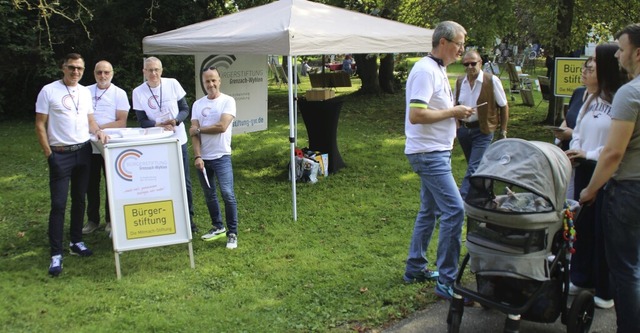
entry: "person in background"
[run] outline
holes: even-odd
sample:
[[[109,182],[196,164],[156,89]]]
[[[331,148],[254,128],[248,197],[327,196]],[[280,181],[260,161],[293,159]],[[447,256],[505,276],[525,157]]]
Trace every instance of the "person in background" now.
[[[569,104],[565,118],[558,129],[553,129],[553,134],[555,137],[555,144],[559,146],[563,151],[567,151],[572,137],[573,130],[575,126],[578,114],[587,97],[588,92],[586,86],[581,86],[574,90],[570,99]],[[574,199],[576,194],[574,192],[574,178],[575,168],[572,168],[571,178],[567,186],[567,193],[566,197],[570,199]],[[593,60],[593,57],[588,57],[583,66],[585,66]],[[581,74],[581,80],[584,80],[585,76]]]
[[[309,65],[307,60],[304,60],[301,67],[301,74],[302,76],[306,76],[311,73],[313,72],[313,68]]]
[[[35,122],[35,131],[40,145],[47,160],[49,168],[49,183],[51,203],[48,229],[51,259],[48,271],[51,276],[58,276],[62,271],[63,236],[65,213],[69,188],[71,197],[70,237],[69,254],[84,257],[90,256],[94,253],[84,245],[82,229],[85,210],[85,199],[88,185],[91,154],[90,133],[95,134],[102,143],[106,143],[108,138],[100,129],[93,117],[93,107],[90,90],[79,84],[85,68],[85,62],[80,54],[70,53],[65,58],[62,66],[63,78],[46,85],[39,92],[35,106],[36,117]]]
[[[93,96],[94,118],[96,122],[101,129],[108,128],[122,128],[126,127],[128,114],[130,107],[129,101],[126,92],[111,82],[114,75],[113,66],[107,61],[103,60],[95,64],[94,75],[96,83],[88,87]],[[105,173],[104,159],[99,150],[93,147],[93,153],[91,159],[91,164],[89,182],[87,193],[87,222],[82,231],[85,234],[89,234],[100,228],[100,184],[102,175]],[[111,232],[111,223],[107,191],[105,186],[105,232]]]
[[[584,82],[585,74],[581,75],[581,81],[583,85],[574,90],[570,99],[567,111],[565,118],[559,127],[561,130],[554,130],[553,133],[556,139],[557,139],[555,143],[564,151],[568,150],[577,118],[580,110],[589,93],[594,93],[592,92],[588,92]],[[585,61],[583,65],[583,72],[589,62],[590,64],[593,60],[593,56],[589,56]]]
[[[194,210],[193,211],[192,188],[189,167],[189,161],[187,149],[188,138],[183,122],[189,117],[189,107],[185,97],[186,93],[177,80],[172,78],[162,78],[162,62],[157,57],[149,57],[144,60],[143,74],[146,81],[134,89],[132,94],[133,106],[139,123],[142,128],[155,127],[162,127],[166,130],[175,132],[173,137],[177,138],[181,145],[187,200],[192,234],[199,230],[193,220]]]
[[[457,78],[456,85],[456,104],[472,106],[486,104],[477,108],[477,112],[468,118],[460,119],[457,131],[457,137],[468,164],[468,167],[460,188],[460,193],[464,200],[470,188],[469,178],[477,169],[484,153],[493,140],[495,129],[500,128],[500,138],[507,138],[507,125],[509,117],[509,108],[504,89],[500,80],[497,76],[482,71],[482,61],[478,51],[472,50],[466,53],[462,60],[466,74]]]
[[[353,60],[351,54],[346,54],[344,59],[342,63],[342,70],[348,74],[351,75],[353,74],[352,63],[353,65]]]
[[[640,88],[640,23],[635,23],[627,26],[615,34],[619,48],[615,55],[620,65],[633,79],[621,87],[615,95],[611,107],[611,125],[597,164],[588,185],[581,191],[579,200],[582,205],[593,204],[601,188],[603,188],[603,221],[604,243],[606,251],[606,259],[608,263],[617,319],[617,333],[640,332],[640,243],[640,173]]]
[[[554,72],[555,61],[554,57],[548,49],[544,49],[545,61],[545,66],[547,69],[546,73],[546,77],[551,78],[551,76]]]
[[[234,189],[233,169],[231,159],[232,122],[236,115],[236,103],[233,97],[225,94],[220,91],[221,80],[219,71],[215,67],[210,67],[203,72],[202,79],[207,95],[199,99],[193,104],[190,133],[195,157],[195,167],[199,170],[198,175],[213,227],[205,234],[201,238],[206,241],[214,240],[226,234],[227,238],[227,249],[233,249],[237,248],[238,223],[237,206]],[[221,212],[216,192],[216,179],[217,179],[225,209],[225,218],[228,231],[223,225]]]
[[[565,152],[575,166],[574,185],[575,193],[579,193],[588,183],[592,175],[600,153],[605,144],[611,122],[611,102],[616,91],[625,83],[626,73],[619,68],[615,54],[618,49],[617,43],[609,43],[596,46],[595,55],[592,61],[585,64],[582,73],[583,80],[589,92],[587,100],[582,107],[577,118],[570,145],[570,149]],[[600,194],[594,205],[583,207],[575,224],[577,239],[575,246],[576,251],[572,256],[570,271],[571,282],[570,289],[570,294],[576,295],[584,288],[595,288],[594,304],[600,308],[609,308],[614,305],[613,296],[609,284],[609,272],[605,257],[605,253],[601,214],[602,194]]]
[[[436,280],[435,293],[439,298],[450,299],[454,296],[452,285],[457,275],[461,244],[461,235],[464,218],[464,206],[451,167],[451,152],[456,134],[457,120],[468,117],[475,112],[472,108],[462,105],[454,106],[454,97],[448,79],[446,69],[448,65],[454,63],[464,50],[466,31],[460,24],[452,21],[446,21],[438,24],[434,29],[431,54],[417,61],[409,74],[406,86],[406,104],[405,127],[406,142],[404,151],[412,168],[421,179],[420,200],[420,208],[415,221],[403,278],[406,283]],[[436,263],[438,270],[434,272],[428,268],[427,251],[438,217],[440,224]]]

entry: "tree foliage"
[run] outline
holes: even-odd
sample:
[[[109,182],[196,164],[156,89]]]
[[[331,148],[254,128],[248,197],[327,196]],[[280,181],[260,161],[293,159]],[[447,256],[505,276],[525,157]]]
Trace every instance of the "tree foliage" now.
[[[227,7],[224,1],[193,0],[189,1],[157,0],[134,1],[122,0],[0,0],[0,39],[5,47],[0,51],[6,61],[0,68],[0,119],[22,116],[27,117],[33,116],[34,105],[37,94],[43,85],[61,77],[59,60],[67,53],[78,52],[84,56],[87,68],[81,83],[89,85],[94,82],[92,71],[94,63],[103,59],[112,62],[115,73],[114,82],[129,92],[142,81],[142,63],[143,57],[141,40],[145,36],[162,32],[236,11],[236,7]],[[193,59],[189,57],[175,57],[162,57],[166,75],[178,78],[186,86],[193,81]]]
[[[32,117],[35,97],[43,85],[60,77],[59,60],[68,52],[79,52],[85,57],[87,68],[82,83],[93,84],[92,66],[95,62],[105,59],[113,63],[116,73],[114,82],[129,92],[142,81],[142,38],[151,35],[271,2],[270,0],[192,0],[186,1],[164,0],[0,0],[0,41],[4,47],[0,51],[5,60],[0,66],[0,119],[23,116]],[[537,42],[561,55],[580,48],[589,41],[609,40],[615,31],[637,20],[636,14],[640,11],[640,2],[619,0],[603,1],[574,0],[317,0],[324,3],[432,29],[439,21],[453,20],[462,24],[468,31],[467,44],[490,51],[497,38],[508,37],[520,47]],[[389,81],[393,76],[392,58],[387,55],[354,55],[368,72],[362,75],[364,92],[375,93],[382,91],[393,92],[393,86]],[[161,56],[166,75],[179,79],[190,93],[193,86],[193,58],[184,56]],[[351,27],[366,36],[366,27]],[[378,59],[384,59],[383,66],[377,67]]]

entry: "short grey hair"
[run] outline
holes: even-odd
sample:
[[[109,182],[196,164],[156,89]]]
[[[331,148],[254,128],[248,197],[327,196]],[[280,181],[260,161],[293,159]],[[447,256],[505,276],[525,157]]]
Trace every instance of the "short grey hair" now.
[[[152,56],[144,59],[143,64],[143,68],[147,63],[154,62],[158,62],[160,66],[160,68],[162,68],[162,64],[161,60],[154,56]]]
[[[467,33],[464,27],[458,23],[453,21],[443,21],[438,24],[435,29],[432,38],[432,47],[435,48],[439,45],[440,38],[444,38],[450,41],[453,41],[457,34],[461,33],[466,35]]]

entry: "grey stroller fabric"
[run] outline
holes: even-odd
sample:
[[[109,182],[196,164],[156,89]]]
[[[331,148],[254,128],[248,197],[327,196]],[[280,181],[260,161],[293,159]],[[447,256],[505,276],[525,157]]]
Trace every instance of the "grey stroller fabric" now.
[[[550,276],[547,258],[551,255],[553,239],[557,232],[562,229],[564,204],[566,200],[566,189],[571,173],[571,163],[562,150],[550,143],[517,139],[504,139],[495,142],[488,148],[477,170],[470,178],[471,189],[465,200],[465,209],[467,216],[467,246],[470,256],[469,267],[473,273],[532,279],[540,281],[548,280]]]
[[[490,146],[485,153],[481,162],[473,177],[487,177],[502,180],[529,190],[543,197],[549,198],[555,210],[562,208],[566,198],[566,189],[571,173],[571,163],[562,150],[551,143],[510,138],[497,141]]]

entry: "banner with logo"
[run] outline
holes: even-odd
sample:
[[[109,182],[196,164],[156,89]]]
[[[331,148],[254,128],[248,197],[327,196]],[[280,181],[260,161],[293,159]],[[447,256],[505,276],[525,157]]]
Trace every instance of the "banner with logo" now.
[[[235,98],[237,110],[233,124],[233,134],[253,132],[267,129],[268,89],[267,55],[231,55],[223,54],[219,55],[195,54],[196,90],[196,99],[206,95],[206,91],[202,83],[202,71],[208,68],[216,67],[220,73],[221,79],[220,91]]]
[[[103,153],[106,169],[106,179],[111,217],[113,247],[116,252],[190,242],[191,236],[181,147],[177,139],[173,138],[108,144],[104,146]]]

